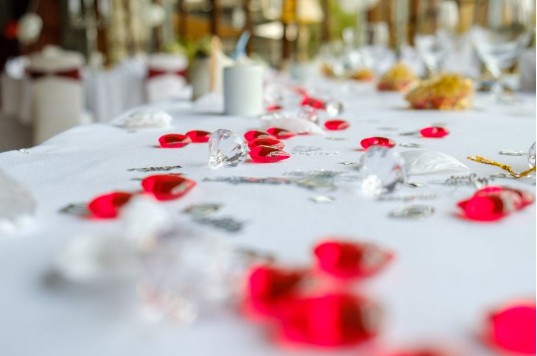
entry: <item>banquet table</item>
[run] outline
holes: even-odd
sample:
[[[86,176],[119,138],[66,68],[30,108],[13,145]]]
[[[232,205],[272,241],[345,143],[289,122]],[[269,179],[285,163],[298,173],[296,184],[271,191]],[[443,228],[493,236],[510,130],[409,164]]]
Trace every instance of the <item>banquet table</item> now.
[[[132,168],[181,165],[176,171],[197,182],[197,186],[181,199],[161,204],[181,226],[211,236],[219,236],[231,244],[274,254],[278,260],[290,265],[311,265],[313,245],[323,237],[338,236],[376,243],[395,252],[395,258],[382,274],[363,283],[359,289],[382,305],[384,323],[376,342],[386,351],[436,344],[453,349],[457,355],[494,355],[479,338],[486,313],[508,301],[535,297],[535,204],[498,222],[480,223],[459,218],[456,203],[472,195],[474,187],[437,185],[433,181],[448,179],[453,173],[410,176],[409,181],[425,184],[422,188],[400,187],[393,196],[434,193],[436,198],[425,201],[381,201],[361,195],[355,185],[343,186],[334,191],[316,191],[290,185],[233,184],[204,180],[219,177],[287,177],[290,172],[320,170],[350,172],[354,167],[340,162],[358,163],[363,153],[358,147],[362,137],[387,136],[399,143],[412,142],[423,145],[423,149],[447,153],[467,165],[470,172],[484,178],[499,172],[498,168],[467,161],[466,156],[477,154],[512,165],[515,170],[527,170],[527,156],[501,156],[500,149],[527,150],[535,140],[535,97],[522,95],[523,103],[513,106],[486,104],[486,98],[480,94],[473,109],[458,112],[409,110],[400,93],[377,93],[371,85],[324,81],[311,84],[341,100],[346,107],[341,117],[352,124],[347,130],[318,135],[300,135],[284,141],[291,158],[274,164],[245,163],[235,168],[208,169],[208,144],[192,144],[180,149],[159,149],[157,140],[162,134],[225,128],[240,134],[261,127],[258,119],[209,114],[193,108],[190,103],[170,101],[153,106],[174,116],[171,128],[126,129],[110,124],[93,124],[73,128],[33,148],[0,154],[0,168],[27,187],[37,199],[35,224],[13,235],[0,237],[0,291],[1,295],[0,355],[75,355],[79,356],[154,355],[374,355],[361,347],[328,350],[275,344],[265,326],[248,321],[232,307],[204,313],[197,321],[184,325],[168,320],[158,323],[149,322],[140,316],[141,303],[131,283],[93,287],[75,283],[48,285],[46,275],[59,252],[71,241],[82,236],[113,236],[123,233],[123,220],[99,221],[59,213],[60,209],[71,203],[86,202],[97,195],[116,190],[137,191],[141,182],[134,180],[152,174],[128,171]],[[229,234],[210,226],[200,225],[181,212],[188,206],[205,203],[222,203],[221,214],[244,222],[244,229]],[[414,204],[434,206],[435,214],[420,219],[398,219],[388,216],[393,209]],[[398,135],[434,124],[441,124],[450,130],[450,135],[440,140]],[[505,185],[535,192],[534,180],[496,179],[491,184]],[[321,147],[324,154],[301,155],[296,146]],[[323,204],[313,201],[320,195],[333,197],[333,202]],[[393,149],[399,152],[411,150],[398,145]]]

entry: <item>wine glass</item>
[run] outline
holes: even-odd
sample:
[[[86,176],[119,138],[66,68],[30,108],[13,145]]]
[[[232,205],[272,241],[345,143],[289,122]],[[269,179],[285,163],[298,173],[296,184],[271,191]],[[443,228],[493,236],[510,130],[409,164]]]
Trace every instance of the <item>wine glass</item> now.
[[[369,23],[366,27],[364,46],[362,49],[362,63],[364,67],[372,69],[375,73],[377,75],[383,72],[387,63],[389,64],[390,55],[389,42],[390,37],[388,23],[380,21],[382,22]]]
[[[456,29],[458,24],[458,10],[456,1],[440,0],[419,0],[418,5],[418,13],[416,29],[414,40],[417,50],[425,65],[430,75],[436,75],[440,71],[445,60],[453,47]]]
[[[508,95],[504,90],[502,79],[504,71],[512,66],[517,58],[528,44],[531,38],[533,27],[534,0],[477,0],[474,15],[474,24],[471,32],[473,44],[480,59],[493,77],[495,83],[491,89],[493,100],[497,102],[513,102],[513,97]]]

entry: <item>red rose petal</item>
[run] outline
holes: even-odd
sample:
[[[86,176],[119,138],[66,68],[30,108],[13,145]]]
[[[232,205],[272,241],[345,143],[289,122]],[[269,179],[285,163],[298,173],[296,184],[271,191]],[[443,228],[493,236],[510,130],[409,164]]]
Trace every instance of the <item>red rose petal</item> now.
[[[387,356],[455,356],[454,354],[443,350],[432,348],[421,348],[423,349],[419,349],[400,351],[393,353],[388,354]]]
[[[304,97],[302,101],[301,102],[301,106],[307,106],[320,110],[324,110],[326,106],[324,101],[320,99],[309,97]]]
[[[283,149],[284,148],[284,144],[280,140],[272,138],[258,138],[253,140],[248,143],[249,148],[251,149],[257,146],[267,146],[279,149]]]
[[[159,139],[160,146],[163,148],[181,148],[187,145],[192,142],[190,138],[188,136],[180,134],[168,134],[161,136]]]
[[[440,127],[428,127],[424,128],[419,131],[421,135],[422,136],[426,138],[441,138],[446,136],[450,133],[449,132],[446,128]]]
[[[91,213],[92,217],[102,219],[112,219],[117,217],[119,209],[123,206],[128,203],[132,196],[132,193],[122,192],[114,192],[106,194],[95,197],[88,205],[88,208]]]
[[[530,300],[514,304],[495,311],[488,317],[485,333],[487,340],[491,345],[504,351],[516,353],[522,355],[535,355],[536,351],[536,307],[534,301]]]
[[[267,112],[270,112],[279,111],[283,109],[283,107],[279,105],[271,105],[266,108]]]
[[[462,201],[457,204],[463,211],[466,218],[478,221],[496,221],[506,216],[507,214],[504,210],[504,205],[502,200],[497,196],[474,196],[469,199]]]
[[[244,137],[248,142],[253,140],[257,138],[276,138],[274,137],[268,133],[263,131],[254,130],[250,130],[244,134]]]
[[[395,147],[396,143],[392,140],[388,138],[382,137],[370,137],[364,139],[360,141],[361,146],[365,149],[375,145],[391,148]]]
[[[274,127],[272,127],[267,129],[267,134],[268,132],[271,136],[272,135],[278,139],[287,139],[295,136],[295,133],[285,129]]]
[[[345,279],[369,277],[377,273],[384,268],[393,257],[392,253],[384,250],[377,246],[372,244],[349,241],[333,240],[328,240],[315,245],[314,252],[319,268],[325,272],[337,278]]]
[[[259,163],[273,163],[281,161],[289,158],[290,154],[286,152],[279,149],[267,146],[257,146],[252,148],[249,154],[253,161]]]
[[[256,266],[250,272],[248,277],[247,294],[247,301],[255,313],[265,316],[273,316],[277,315],[282,303],[298,294],[299,286],[306,276],[305,270],[285,269],[268,266]]]
[[[347,129],[350,125],[351,124],[344,120],[329,120],[324,123],[325,128],[329,130],[337,131],[339,130],[343,130]]]
[[[281,335],[287,340],[295,342],[319,346],[338,346],[355,345],[370,339],[378,334],[380,321],[380,310],[377,305],[362,297],[346,293],[334,293],[325,295],[292,299],[285,302],[279,317]]]
[[[199,130],[194,130],[186,133],[185,135],[189,137],[193,143],[205,143],[209,141],[211,134],[211,132]]]
[[[170,200],[179,198],[183,196],[195,186],[197,182],[177,175],[165,174],[163,175],[156,175],[150,176],[142,180],[141,184],[145,192],[151,193],[157,200]]]

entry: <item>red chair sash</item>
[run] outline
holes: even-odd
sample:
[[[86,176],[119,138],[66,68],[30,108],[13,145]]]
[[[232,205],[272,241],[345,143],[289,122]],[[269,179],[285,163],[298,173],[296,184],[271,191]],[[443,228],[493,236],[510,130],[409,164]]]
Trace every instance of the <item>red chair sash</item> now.
[[[34,80],[42,79],[48,77],[54,77],[70,79],[79,81],[81,78],[81,72],[79,68],[70,69],[50,72],[44,71],[33,70],[31,69],[27,70],[28,76]]]
[[[153,68],[148,68],[147,77],[149,79],[164,75],[172,75],[180,77],[186,78],[187,74],[187,70],[186,69],[173,71]]]

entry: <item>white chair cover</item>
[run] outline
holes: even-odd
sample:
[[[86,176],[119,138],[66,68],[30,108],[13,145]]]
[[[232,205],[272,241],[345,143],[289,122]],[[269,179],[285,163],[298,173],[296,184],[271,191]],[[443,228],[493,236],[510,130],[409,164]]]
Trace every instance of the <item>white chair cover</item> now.
[[[148,72],[146,84],[147,102],[152,103],[167,99],[180,97],[186,85],[186,71],[188,67],[188,60],[184,55],[174,54],[153,54],[148,59]]]
[[[31,57],[30,61],[29,72],[33,73],[32,88],[33,113],[35,129],[34,133],[34,143],[38,144],[63,131],[88,121],[83,113],[83,92],[80,74],[84,61],[81,54],[74,52],[69,52],[58,49],[45,49],[44,51]],[[59,73],[68,71],[78,72],[79,77],[60,76]]]

